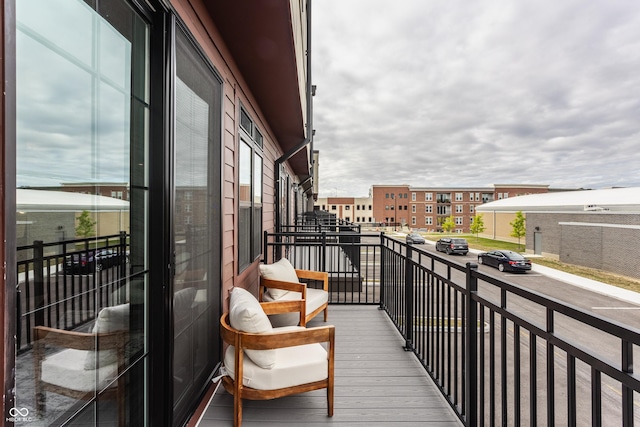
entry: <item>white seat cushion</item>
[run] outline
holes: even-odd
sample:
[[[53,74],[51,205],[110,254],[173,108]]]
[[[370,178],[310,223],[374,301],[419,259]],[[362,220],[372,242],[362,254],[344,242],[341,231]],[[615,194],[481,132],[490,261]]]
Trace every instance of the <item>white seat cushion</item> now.
[[[305,305],[307,314],[313,312],[324,304],[328,302],[328,293],[321,289],[307,288],[307,299]],[[287,313],[272,315],[268,316],[273,327],[292,326],[299,324],[300,316],[296,311],[291,313]],[[289,292],[288,294],[277,300],[279,301],[296,300],[301,298],[301,293],[295,292]],[[265,301],[275,301],[272,296],[267,293],[263,296]]]
[[[276,363],[272,368],[267,370],[259,367],[250,358],[244,357],[243,374],[243,385],[260,390],[273,390],[328,379],[328,355],[326,350],[320,343],[306,345],[282,348],[274,350],[276,354]],[[234,356],[235,347],[229,346],[225,353],[224,364],[230,376],[234,378],[235,369]]]
[[[299,280],[295,271],[295,269],[290,262],[285,257],[276,262],[271,264],[260,264],[259,268],[261,276],[267,279],[295,283],[299,283]],[[280,299],[289,293],[289,291],[270,287],[269,292],[274,299]]]
[[[85,369],[85,361],[89,352],[85,350],[67,349],[51,355],[46,358],[42,363],[42,370],[41,377],[42,381],[62,387],[79,391],[90,392],[104,388],[108,383],[116,378],[118,370],[117,363],[102,365],[96,370],[89,370]],[[97,371],[98,384],[96,384],[96,373]]]
[[[232,327],[242,332],[257,333],[270,333],[272,330],[272,326],[267,316],[254,295],[242,288],[234,287],[231,293],[229,311],[229,322]],[[271,350],[247,350],[245,354],[257,364],[264,369],[268,369],[274,365],[276,358],[275,351]]]

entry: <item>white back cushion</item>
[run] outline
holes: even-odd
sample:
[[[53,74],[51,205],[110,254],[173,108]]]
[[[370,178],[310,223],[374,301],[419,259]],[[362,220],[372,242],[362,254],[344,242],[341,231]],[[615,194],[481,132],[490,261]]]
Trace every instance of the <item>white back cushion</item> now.
[[[299,280],[296,274],[295,269],[290,262],[285,257],[276,262],[271,264],[260,264],[259,268],[261,276],[268,279],[288,282],[299,283]],[[280,299],[290,291],[273,288],[269,288],[269,293],[274,300]]]
[[[92,331],[94,333],[107,333],[129,329],[129,319],[130,307],[129,303],[102,308],[99,313]],[[117,353],[115,349],[108,349],[110,350],[88,351],[86,356],[84,370],[94,370],[98,366],[103,366],[117,362]]]
[[[236,287],[232,290],[230,298],[229,320],[232,327],[240,331],[252,333],[268,333],[272,332],[272,326],[266,314],[255,296],[246,290],[241,288]],[[245,353],[254,363],[264,369],[271,369],[275,364],[276,358],[276,354],[274,350],[246,350]]]

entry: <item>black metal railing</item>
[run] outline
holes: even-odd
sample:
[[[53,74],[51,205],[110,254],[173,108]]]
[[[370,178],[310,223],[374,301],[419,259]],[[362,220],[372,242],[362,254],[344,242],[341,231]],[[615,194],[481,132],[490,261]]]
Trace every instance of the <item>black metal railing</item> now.
[[[387,313],[405,339],[405,349],[414,353],[465,425],[611,425],[632,426],[638,417],[634,412],[634,401],[640,388],[640,378],[634,374],[633,354],[640,343],[640,331],[478,271],[474,263],[464,265],[381,234],[363,234],[352,242],[340,241],[337,233],[319,233],[306,237],[299,233],[265,234],[265,253],[269,262],[285,256],[298,268],[326,270],[334,278],[330,296],[330,303],[375,303]],[[359,262],[354,264],[343,250],[347,244],[361,255]],[[348,278],[351,287],[340,286],[338,278]],[[367,284],[358,288],[354,283]]]
[[[18,269],[17,298],[17,323],[16,346],[19,353],[31,349],[32,335],[32,327],[41,325],[70,330],[94,320],[97,309],[124,301],[126,270],[129,256],[128,247],[128,236],[124,232],[120,234],[47,243],[36,241],[31,245],[17,247]]]

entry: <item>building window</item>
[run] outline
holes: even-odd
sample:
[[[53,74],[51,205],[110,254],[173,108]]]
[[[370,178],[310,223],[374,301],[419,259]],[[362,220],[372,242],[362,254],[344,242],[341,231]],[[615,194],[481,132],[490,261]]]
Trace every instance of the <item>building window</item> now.
[[[463,199],[463,193],[455,193],[455,201],[462,201]]]
[[[346,205],[345,208],[345,210],[350,210],[350,206],[348,205]]]
[[[414,216],[412,216],[411,221],[412,221],[412,225],[414,225],[415,227],[416,223],[416,217]]]
[[[262,136],[245,110],[241,108],[240,144],[239,163],[239,202],[238,239],[239,255],[238,264],[241,271],[250,265],[261,253],[262,221],[262,184],[263,164],[261,148],[256,140],[262,140]]]
[[[411,205],[412,207],[412,213],[416,213],[416,205]]]
[[[475,207],[474,205],[469,205],[469,207],[470,213],[474,213]]]
[[[385,193],[385,198],[389,198],[389,196],[390,198],[389,193]]]
[[[414,192],[412,192],[412,196],[411,200],[414,201],[416,201],[416,193]]]
[[[428,216],[430,217],[425,217],[425,225],[432,225],[433,223],[433,221],[432,217]]]
[[[432,213],[433,211],[433,206],[431,205],[426,205],[425,208],[425,212],[428,213]]]
[[[446,205],[438,205],[437,208],[437,214],[440,215],[448,215],[451,213],[451,209],[450,206]]]
[[[463,205],[456,205],[456,213],[462,213],[463,211]]]
[[[433,199],[433,193],[425,193],[425,201],[432,201]]]
[[[331,208],[332,211],[336,211],[337,210],[337,206],[336,205],[332,205]]]
[[[475,201],[480,201],[480,193],[475,193]]]
[[[463,225],[463,217],[455,217],[455,224],[458,225]]]

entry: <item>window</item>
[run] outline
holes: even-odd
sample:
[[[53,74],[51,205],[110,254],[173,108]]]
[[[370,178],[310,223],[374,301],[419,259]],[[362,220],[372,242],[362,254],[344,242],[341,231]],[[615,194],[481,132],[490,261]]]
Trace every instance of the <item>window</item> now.
[[[463,225],[463,217],[455,217],[455,224],[458,225]]]
[[[413,215],[411,219],[412,225],[416,226],[414,225],[416,225],[416,217],[414,216]]]
[[[350,210],[350,206],[348,204],[346,207],[345,205],[345,210]]]
[[[475,207],[474,205],[469,205],[469,209],[470,213],[474,213]]]
[[[425,212],[428,213],[432,213],[433,211],[433,206],[431,205],[426,205],[425,208]]]
[[[337,206],[336,205],[332,205],[331,208],[332,211],[336,211],[337,210]]]
[[[425,201],[432,201],[433,199],[433,193],[425,193]]]
[[[456,205],[456,208],[455,212],[458,213],[462,213],[463,211],[463,205]]]
[[[437,214],[440,215],[448,215],[451,213],[451,209],[450,206],[446,205],[438,205],[437,208]]]
[[[412,201],[416,201],[416,193],[414,192],[412,192],[412,195],[411,199]]]
[[[411,205],[412,207],[412,213],[416,213],[416,207],[417,209],[416,205]]]
[[[432,225],[433,223],[433,221],[432,217],[428,216],[430,217],[425,217],[425,225]]]
[[[455,193],[455,201],[462,201],[463,199],[463,193]]]
[[[249,266],[261,253],[262,223],[262,185],[263,163],[261,155],[261,146],[262,136],[245,110],[241,107],[241,114],[239,164],[239,206],[238,235],[239,257],[238,261],[240,272]]]
[[[475,201],[480,201],[480,193],[475,193]]]

